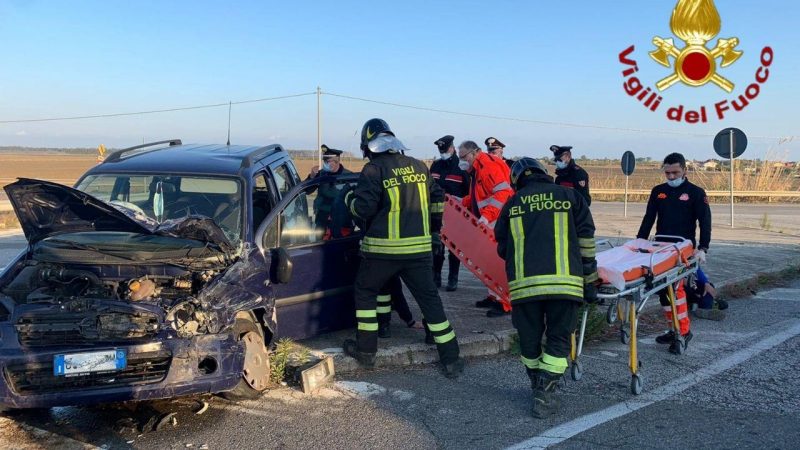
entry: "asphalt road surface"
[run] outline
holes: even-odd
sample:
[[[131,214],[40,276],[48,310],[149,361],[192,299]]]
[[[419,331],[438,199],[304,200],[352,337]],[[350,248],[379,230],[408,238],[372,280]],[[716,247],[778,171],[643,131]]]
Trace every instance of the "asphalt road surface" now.
[[[773,232],[800,235],[800,204],[783,203],[765,204],[737,203],[734,207],[734,218],[735,226],[742,228],[749,228],[766,229]],[[712,221],[716,227],[725,227],[730,225],[730,204],[713,203],[711,207],[713,217]],[[592,204],[592,212],[622,217],[624,213],[624,202],[597,202]],[[639,222],[645,211],[646,204],[642,203],[628,203],[628,217],[634,218]]]
[[[720,322],[693,320],[694,337],[685,355],[671,355],[654,342],[652,334],[640,340],[644,393],[635,397],[629,392],[630,378],[626,364],[628,348],[615,340],[589,345],[583,354],[584,376],[580,382],[566,380],[561,390],[564,411],[550,420],[536,420],[529,416],[531,392],[519,359],[509,355],[471,360],[459,381],[447,380],[432,365],[403,370],[367,371],[338,377],[336,384],[311,397],[288,388],[274,390],[260,400],[234,404],[216,397],[192,397],[171,401],[13,412],[0,419],[0,448],[34,448],[38,446],[136,448],[499,448],[699,448],[797,448],[800,436],[800,312],[800,280],[787,287],[767,290],[751,298],[732,301],[727,320]],[[140,430],[174,411],[176,423],[168,419],[160,430],[144,433]],[[206,400],[210,406],[202,415],[194,414]]]

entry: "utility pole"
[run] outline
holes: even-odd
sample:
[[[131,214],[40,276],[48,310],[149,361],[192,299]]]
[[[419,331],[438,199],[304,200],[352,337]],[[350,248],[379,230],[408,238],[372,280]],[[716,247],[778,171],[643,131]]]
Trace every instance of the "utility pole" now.
[[[321,138],[321,90],[318,85],[316,92],[317,100],[317,147],[316,147],[318,154],[318,166],[321,170],[322,166],[322,154],[321,147],[322,143]]]
[[[735,156],[735,140],[734,129],[729,130],[730,136],[730,148],[729,146],[730,156],[730,218],[731,228],[734,228],[734,178]]]

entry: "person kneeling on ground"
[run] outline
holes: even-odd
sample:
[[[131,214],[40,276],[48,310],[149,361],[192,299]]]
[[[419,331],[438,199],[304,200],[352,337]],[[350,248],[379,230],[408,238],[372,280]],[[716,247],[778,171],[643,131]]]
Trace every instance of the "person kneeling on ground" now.
[[[697,272],[695,275],[688,278],[686,287],[687,299],[694,314],[698,318],[719,321],[724,320],[726,316],[726,310],[729,304],[724,300],[716,300],[717,292],[715,287],[708,279],[702,269],[698,268]],[[715,303],[717,307],[714,309]]]

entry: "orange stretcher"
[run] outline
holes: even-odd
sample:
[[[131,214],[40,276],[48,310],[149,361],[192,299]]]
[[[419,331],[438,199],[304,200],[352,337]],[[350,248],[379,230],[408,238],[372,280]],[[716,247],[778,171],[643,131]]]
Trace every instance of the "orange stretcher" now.
[[[446,196],[441,234],[442,242],[468,269],[492,291],[498,295],[506,312],[511,311],[507,276],[505,270],[505,263],[497,253],[497,243],[492,229],[479,222],[479,218],[472,214],[468,208],[463,207],[457,197]]]
[[[619,290],[623,290],[627,284],[649,275],[658,275],[666,272],[680,263],[687,264],[689,259],[693,254],[693,247],[690,241],[683,239],[676,242],[666,242],[641,239],[633,239],[620,246],[597,253],[598,274],[603,283],[610,284]]]
[[[629,364],[631,375],[631,392],[636,395],[641,393],[643,384],[637,350],[637,334],[638,316],[651,295],[666,291],[673,311],[673,328],[679,329],[675,307],[675,292],[679,283],[698,270],[698,261],[693,255],[692,243],[684,238],[669,236],[657,236],[652,240],[636,239],[597,253],[598,273],[603,283],[598,290],[598,299],[608,303],[607,320],[610,324],[621,318],[620,336],[622,343],[630,345]],[[454,197],[446,196],[441,237],[446,247],[479,279],[492,291],[498,295],[506,312],[511,310],[508,285],[504,262],[497,253],[493,230],[482,223]],[[580,326],[571,336],[570,369],[572,379],[578,381],[582,376],[582,366],[580,360],[589,308],[583,308]],[[598,247],[611,244],[607,241],[598,241]]]
[[[684,347],[680,330],[675,302],[677,288],[687,277],[696,272],[699,266],[697,258],[693,256],[693,247],[690,241],[680,237],[656,235],[652,240],[635,239],[627,242],[621,246],[597,253],[598,273],[603,283],[598,290],[598,299],[608,302],[607,319],[609,324],[613,323],[619,318],[622,323],[620,329],[620,338],[623,344],[629,344],[629,358],[628,363],[631,374],[630,390],[635,395],[641,394],[643,386],[637,341],[638,317],[650,296],[665,291],[671,307],[673,320],[672,329],[677,330],[679,354]]]

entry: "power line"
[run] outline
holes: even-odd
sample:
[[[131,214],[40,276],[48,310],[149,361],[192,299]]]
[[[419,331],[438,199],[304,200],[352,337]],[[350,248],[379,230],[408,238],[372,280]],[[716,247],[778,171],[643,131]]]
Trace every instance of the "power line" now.
[[[619,127],[595,124],[550,121],[475,113],[412,105],[353,96],[321,91],[320,94],[339,98],[416,110],[469,117],[534,124],[536,125],[629,132],[695,137],[714,137],[714,134],[695,133],[658,129],[650,129],[626,127]],[[0,120],[0,124],[28,123],[106,118],[153,114],[225,107],[254,103],[265,102],[313,95],[317,95],[317,91],[288,95],[245,100],[232,102],[197,105],[141,111],[89,115],[28,119]],[[792,141],[800,136],[762,136],[754,135],[747,138],[755,139],[778,140],[779,145]]]
[[[539,125],[551,126],[619,131],[642,133],[662,134],[695,137],[714,137],[716,134],[691,133],[667,130],[632,128],[608,126],[601,125],[537,120],[531,119],[473,113],[410,105],[339,94],[328,92],[322,92],[323,95],[371,103],[424,111],[471,117],[527,123]],[[748,138],[755,139],[774,139],[782,142],[790,142],[798,136],[785,136],[781,137],[771,136],[752,136],[748,135]]]
[[[230,105],[238,105],[262,102],[313,95],[317,92],[305,93],[281,96],[255,99],[221,103],[198,105],[172,108],[142,111],[100,114],[93,115],[73,116],[32,119],[0,120],[0,124],[23,123],[75,120],[129,116],[193,110],[223,107],[230,107]]]

